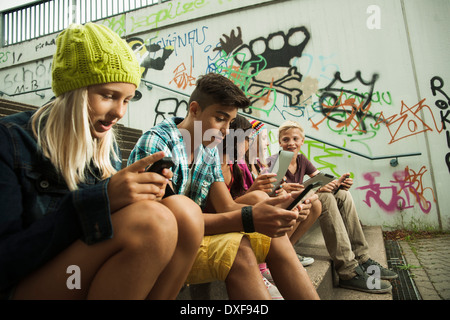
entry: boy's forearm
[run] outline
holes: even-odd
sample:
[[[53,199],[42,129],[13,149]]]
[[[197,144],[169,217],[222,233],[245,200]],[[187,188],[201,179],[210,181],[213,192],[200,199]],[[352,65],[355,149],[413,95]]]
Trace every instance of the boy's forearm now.
[[[239,232],[243,231],[242,219],[241,214],[241,209],[223,213],[204,213],[205,231],[205,235],[210,235],[226,233],[233,232]]]

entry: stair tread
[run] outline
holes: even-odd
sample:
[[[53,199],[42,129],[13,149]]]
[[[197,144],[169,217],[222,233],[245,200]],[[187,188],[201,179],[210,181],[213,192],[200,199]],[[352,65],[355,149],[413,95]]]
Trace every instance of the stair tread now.
[[[305,267],[321,299],[326,300],[392,300],[392,294],[371,294],[358,291],[341,288],[337,286],[337,279],[334,273],[331,259],[327,251],[321,230],[317,221],[294,247],[296,252],[305,256],[313,257],[315,261],[312,265]],[[369,252],[372,258],[387,267],[386,251],[380,226],[366,226],[362,228],[369,244]],[[203,299],[207,296],[204,291],[210,289],[210,299],[217,300],[222,300],[227,299],[226,289],[224,283],[217,281],[208,284],[199,285],[199,289],[194,289],[197,295]],[[192,299],[189,287],[184,287],[177,298],[181,300],[188,299]]]

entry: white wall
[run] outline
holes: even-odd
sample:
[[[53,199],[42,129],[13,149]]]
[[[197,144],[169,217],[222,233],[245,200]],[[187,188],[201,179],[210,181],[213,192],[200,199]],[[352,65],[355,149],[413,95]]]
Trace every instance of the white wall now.
[[[154,84],[150,91],[143,81],[139,89],[143,98],[130,106],[128,114],[122,121],[126,125],[146,130],[166,117],[185,114],[187,97],[192,92],[197,76],[211,71],[223,73],[241,85],[246,93],[255,97],[250,115],[278,125],[287,119],[298,121],[305,127],[308,138],[302,150],[319,169],[338,175],[350,171],[355,181],[352,194],[357,204],[360,217],[364,224],[391,227],[450,229],[450,199],[447,195],[450,184],[450,64],[449,60],[450,2],[445,0],[370,0],[293,0],[289,1],[183,0],[170,2],[102,21],[127,39],[133,48],[147,44],[136,52],[145,67],[144,80]],[[19,45],[0,49],[0,90],[7,93],[51,87],[51,60],[56,34]],[[312,139],[318,139],[371,158],[416,153],[422,155],[398,158],[398,166],[390,165],[391,158],[375,161]],[[51,97],[51,91],[46,89],[44,100],[34,93],[10,97],[15,100],[39,105]],[[276,129],[271,134],[272,141],[271,152],[278,151]],[[221,41],[226,41],[227,54],[223,54],[219,49]],[[342,92],[342,99],[333,106],[332,93],[339,97]]]

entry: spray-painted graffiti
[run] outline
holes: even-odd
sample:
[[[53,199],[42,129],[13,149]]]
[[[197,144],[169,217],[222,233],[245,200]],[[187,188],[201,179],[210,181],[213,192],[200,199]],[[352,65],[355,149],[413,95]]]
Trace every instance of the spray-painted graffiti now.
[[[335,122],[337,128],[348,127],[353,124],[353,131],[357,131],[363,133],[367,133],[367,126],[364,120],[369,118],[376,119],[369,112],[371,105],[371,101],[374,90],[375,83],[378,78],[378,74],[373,74],[371,80],[366,82],[362,77],[359,70],[352,79],[346,80],[342,80],[340,72],[336,72],[333,80],[324,88],[319,90],[322,93],[319,98],[318,108],[324,117],[320,121],[314,122],[311,118],[312,127],[318,129],[319,124],[326,120]],[[369,88],[368,93],[364,94],[344,88],[340,83],[347,84],[352,83],[356,80]],[[344,94],[351,94],[351,97],[344,99]],[[360,102],[355,102],[358,97]]]
[[[423,180],[424,174],[429,171],[423,165],[420,170],[417,172],[407,167],[402,171],[393,172],[393,180],[390,180],[391,185],[381,186],[381,184],[376,182],[376,178],[381,176],[381,172],[368,172],[363,174],[363,178],[368,181],[368,185],[356,188],[362,190],[367,190],[363,202],[372,208],[372,201],[376,203],[379,207],[388,213],[392,214],[399,210],[411,209],[417,203],[422,211],[426,214],[430,212],[432,205],[431,201],[436,202],[432,188],[423,186]],[[431,196],[431,200],[426,199],[429,193]]]
[[[163,22],[167,20],[173,20],[179,17],[187,14],[203,7],[211,3],[209,1],[201,0],[195,0],[190,2],[180,1],[173,3],[171,2],[167,3],[167,7],[160,10],[147,16],[137,17],[131,15],[131,28],[130,32],[133,32],[137,29],[143,27],[150,29],[156,29]]]
[[[173,52],[174,50],[172,46],[161,47],[159,44],[153,44],[147,45],[144,40],[135,37],[128,39],[128,43],[137,57],[140,62],[140,66],[144,69],[142,76],[145,78],[148,69],[163,70],[165,65],[166,61]],[[155,57],[158,52],[159,56]]]
[[[405,104],[403,99],[399,115],[398,113],[386,118],[382,111],[380,114],[376,124],[385,123],[391,137],[389,144],[391,144],[400,140],[428,131],[433,131],[433,126],[438,133],[442,132],[442,128],[439,128],[430,107],[424,103],[426,99],[423,99],[413,106],[411,107]],[[427,124],[427,122],[421,118],[421,113],[425,111],[426,109],[432,120],[433,124]]]
[[[0,51],[0,63],[3,63],[8,61],[8,55],[12,53],[9,51],[5,51],[7,52]]]
[[[108,18],[104,19],[101,23],[117,33],[121,36],[121,37],[126,35],[126,15],[124,14],[120,14],[122,15],[115,16]]]
[[[188,102],[184,100],[179,100],[175,98],[167,98],[163,99],[160,99],[155,109],[155,114],[156,114],[153,126],[162,121],[168,117],[172,117],[177,116],[184,117],[187,111],[188,106]]]
[[[340,71],[338,64],[333,60],[337,57],[335,53],[327,55],[319,55],[317,56],[310,53],[303,53],[301,59],[297,57],[292,60],[292,65],[302,70],[303,75],[306,76],[311,75],[312,68],[314,64],[318,64],[318,74],[315,75],[319,81],[325,81],[328,83],[333,80],[333,76],[336,72]]]
[[[2,90],[11,94],[21,93],[36,90],[42,88],[50,87],[51,83],[51,61],[38,60],[33,64],[28,64],[20,68],[14,69],[4,75],[2,81]]]
[[[301,86],[302,76],[296,68],[290,65],[290,60],[295,57],[301,57],[302,53],[310,38],[310,32],[304,27],[296,27],[289,30],[286,34],[281,31],[268,35],[267,38],[261,37],[252,40],[247,44],[243,44],[241,30],[238,26],[238,35],[233,30],[229,36],[224,35],[224,39],[220,39],[222,54],[220,61],[216,61],[216,69],[239,85],[251,99],[252,105],[251,109],[256,109],[263,111],[268,115],[275,105],[276,93],[280,93],[289,97],[289,104],[294,105],[299,103],[302,93]],[[245,112],[251,113],[250,109]]]
[[[21,52],[17,52],[6,51],[4,52],[0,51],[0,64],[3,63],[7,62],[11,57],[12,61],[12,65],[13,64],[19,63],[23,55]]]
[[[196,46],[200,46],[204,44],[207,37],[206,32],[207,34],[208,26],[203,26],[200,28],[195,28],[186,32],[178,34],[177,32],[173,32],[163,37],[158,38],[155,43],[161,47],[173,47],[174,49],[175,55],[178,55],[178,50],[189,46],[193,52]]]
[[[55,46],[56,44],[56,38],[53,39],[49,41],[46,41],[38,43],[35,47],[35,51],[37,52],[39,50],[44,48],[48,46]]]
[[[331,162],[329,162],[330,158],[342,158],[344,155],[342,150],[337,148],[332,147],[328,147],[323,143],[312,140],[305,140],[303,150],[301,151],[310,161],[314,161],[318,170],[323,171],[330,171],[336,176],[340,176],[337,169],[337,165]],[[313,150],[315,154],[318,150],[324,153],[321,155],[312,156]],[[351,174],[352,178],[354,176],[352,172]]]
[[[192,55],[191,57],[191,62],[188,71],[188,69],[183,62],[178,66],[176,67],[174,71],[173,70],[174,75],[173,79],[168,84],[175,83],[178,88],[183,90],[187,88],[188,86],[190,87],[195,86],[195,83],[196,79],[193,75],[192,70]]]
[[[450,124],[450,109],[449,111],[450,100],[449,96],[443,91],[444,82],[441,77],[435,76],[430,81],[431,90],[434,97],[438,94],[438,93],[442,95],[447,101],[440,99],[435,101],[435,105],[440,109],[440,115],[443,127],[443,130],[446,130],[446,134],[447,148],[450,148],[450,126],[448,129],[447,124]],[[448,152],[445,157],[445,162],[447,167],[450,174],[450,152]],[[445,115],[444,113],[445,110]]]

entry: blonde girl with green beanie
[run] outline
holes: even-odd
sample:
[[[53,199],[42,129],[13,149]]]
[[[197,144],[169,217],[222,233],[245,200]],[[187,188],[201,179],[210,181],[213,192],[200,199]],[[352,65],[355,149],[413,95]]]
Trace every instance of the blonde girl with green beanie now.
[[[160,174],[144,171],[147,167],[164,156],[163,152],[155,153],[123,169],[113,127],[123,117],[140,81],[141,73],[139,63],[127,43],[105,26],[89,23],[85,25],[72,25],[58,35],[52,66],[52,86],[56,99],[34,112],[23,112],[3,118],[0,123],[0,293],[3,298],[20,299],[175,299],[193,263],[204,232],[202,214],[198,206],[185,196],[177,195],[163,198],[166,186],[173,173],[167,168]]]

